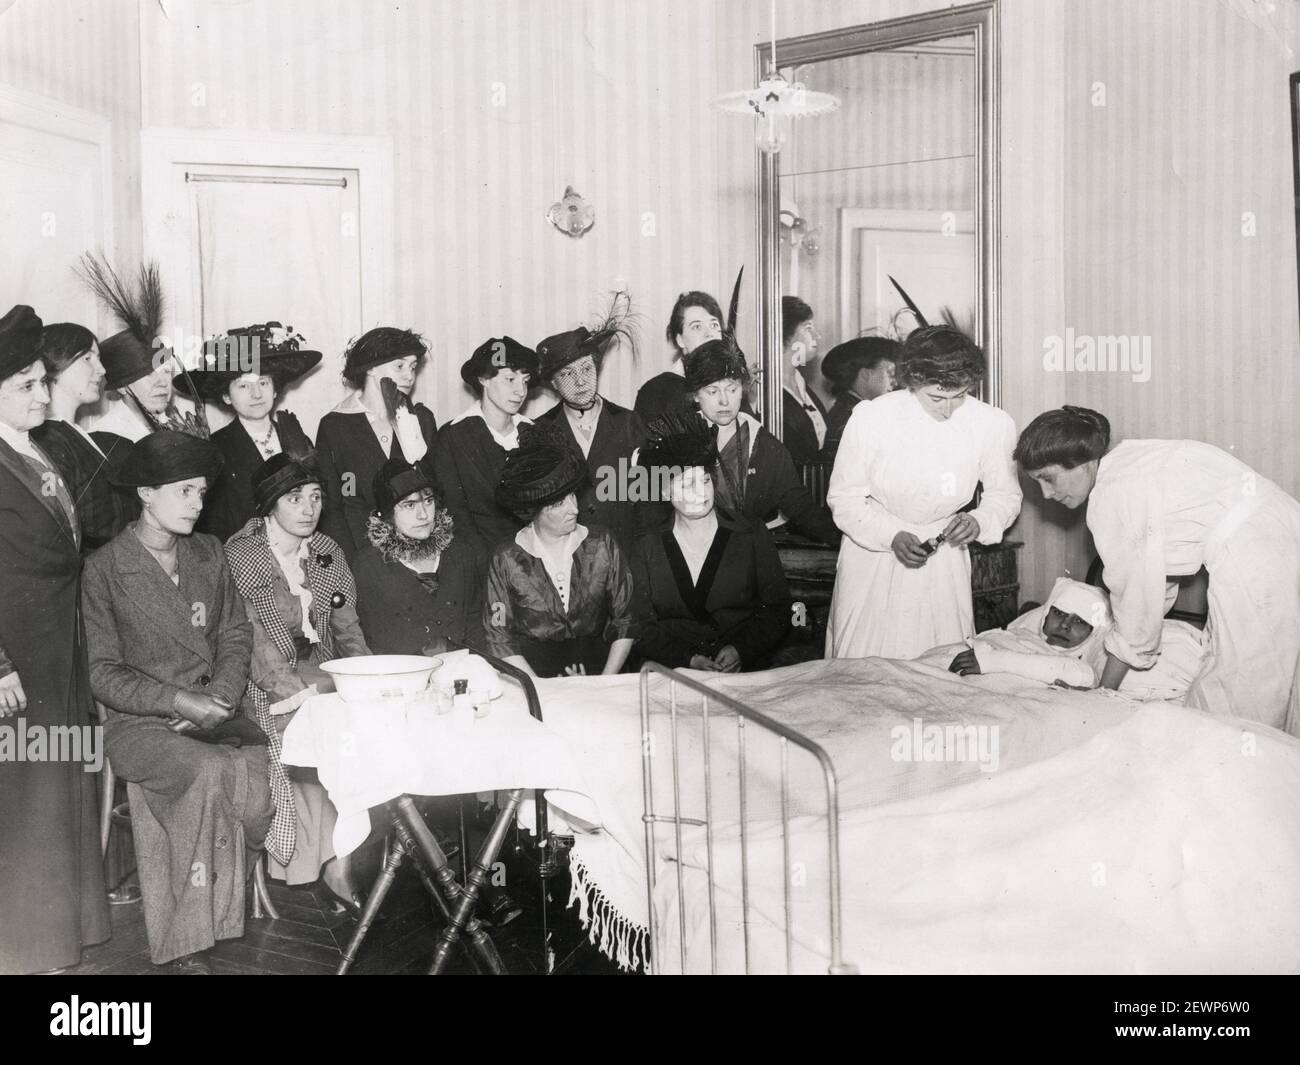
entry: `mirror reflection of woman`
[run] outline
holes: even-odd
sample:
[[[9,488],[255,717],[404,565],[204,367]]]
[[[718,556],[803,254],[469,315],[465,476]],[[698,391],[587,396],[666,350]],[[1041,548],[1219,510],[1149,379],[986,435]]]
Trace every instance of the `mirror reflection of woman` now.
[[[718,457],[712,435],[697,417],[668,415],[650,427],[651,440],[639,453],[638,462],[651,471],[652,483],[667,487],[673,516],[660,527],[637,537],[631,555],[631,569],[640,631],[633,651],[639,658],[670,666],[725,672],[750,671],[769,667],[772,653],[787,633],[791,623],[790,594],[777,552],[766,529],[719,515],[714,505],[714,471]]]
[[[985,373],[984,354],[958,330],[941,325],[914,330],[905,343],[897,375],[905,387],[856,407],[847,423],[826,498],[843,533],[827,634],[826,657],[914,659],[932,647],[968,639],[974,632],[969,543],[996,544],[1019,513],[1022,495],[1011,454],[1015,444],[1015,426],[1009,415],[969,394]],[[959,511],[983,482],[980,505],[970,512]],[[925,543],[942,532],[947,539],[930,552]]]
[[[247,849],[260,847],[272,817],[265,738],[249,725],[254,740],[239,746],[202,742],[184,734],[190,730],[233,730],[248,676],[254,634],[220,544],[214,537],[194,532],[208,486],[219,471],[221,456],[208,441],[163,429],[137,442],[114,477],[117,485],[135,490],[143,503],[142,516],[86,561],[82,591],[93,693],[108,709],[104,733],[105,752],[119,778],[126,780],[151,959],[193,974],[212,971],[204,952],[220,939],[241,937],[243,930]]]
[[[87,328],[68,322],[44,326],[38,351],[48,374],[50,401],[45,422],[32,432],[32,437],[52,460],[62,475],[75,502],[82,535],[82,551],[86,554],[113,539],[136,515],[130,498],[109,482],[110,460],[93,437],[76,423],[77,410],[100,401],[106,376],[95,337]]]
[[[498,502],[526,522],[513,539],[497,548],[490,560],[483,605],[484,628],[489,652],[539,677],[619,673],[629,656],[636,633],[630,571],[614,535],[604,527],[579,525],[576,490],[587,481],[586,466],[557,433],[528,426],[521,434],[520,446],[509,454],[497,491]]]
[[[1087,525],[1104,565],[1103,579],[1111,594],[1114,624],[1105,637],[1106,660],[1101,686],[1118,689],[1130,669],[1151,669],[1160,656],[1164,618],[1177,594],[1176,578],[1208,570],[1208,653],[1187,694],[1187,705],[1213,714],[1257,720],[1300,737],[1300,502],[1233,456],[1212,445],[1190,440],[1127,440],[1111,448],[1110,424],[1102,414],[1085,408],[1067,407],[1038,415],[1023,432],[1014,454],[1022,469],[1042,487],[1043,497],[1075,510],[1087,504]]]
[[[320,475],[311,453],[283,452],[265,461],[254,474],[252,485],[256,514],[227,543],[227,556],[253,628],[252,661],[246,696],[255,719],[270,741],[270,779],[277,812],[267,839],[270,875],[293,886],[321,880],[336,915],[346,912],[358,917],[365,900],[352,882],[349,858],[335,855],[332,838],[338,812],[314,774],[285,768],[280,760],[281,734],[306,698],[335,690],[331,677],[319,668],[322,661],[370,654],[358,620],[356,586],[347,561],[336,542],[318,531],[324,501]]]
[[[457,536],[452,517],[442,504],[433,481],[421,467],[391,459],[376,476],[373,493],[377,507],[367,526],[368,544],[358,552],[354,567],[358,588],[360,622],[370,647],[375,654],[438,655],[456,646],[483,647],[482,608],[484,565],[480,555]]]
[[[799,297],[787,296],[782,299],[783,442],[796,463],[808,463],[820,461],[827,441],[827,410],[822,400],[808,383],[805,374],[817,354],[820,336],[816,326],[813,309]]]

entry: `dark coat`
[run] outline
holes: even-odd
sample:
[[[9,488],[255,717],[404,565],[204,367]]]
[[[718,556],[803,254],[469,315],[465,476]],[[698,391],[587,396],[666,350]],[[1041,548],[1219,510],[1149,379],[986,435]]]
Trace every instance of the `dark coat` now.
[[[848,421],[857,405],[865,400],[853,393],[845,390],[835,401],[827,415],[827,435],[823,455],[824,461],[833,461],[837,452]]]
[[[95,449],[75,428],[62,421],[48,420],[31,432],[31,438],[50,458],[63,477],[74,500],[81,530],[83,555],[108,542],[139,514],[139,497],[111,485],[108,478],[112,468],[109,458]]]
[[[369,544],[358,553],[353,565],[361,626],[373,654],[424,654],[427,647],[442,637],[476,649],[483,649],[482,602],[485,573],[484,560],[458,537],[445,550],[439,563],[437,592],[431,594],[415,573],[399,562],[386,563],[377,549]]]
[[[578,521],[585,526],[602,525],[614,532],[624,550],[629,550],[634,537],[649,524],[645,516],[658,517],[655,511],[646,504],[615,498],[599,498],[610,494],[609,488],[619,486],[620,459],[625,460],[625,466],[630,470],[632,453],[646,442],[645,427],[639,415],[602,397],[602,407],[589,451],[585,459],[590,481],[577,495],[579,510]],[[582,451],[561,403],[539,417],[538,422],[558,427],[568,440],[574,453],[582,459]],[[605,491],[597,493],[603,479],[608,482]]]
[[[495,502],[495,490],[509,453],[496,442],[484,419],[476,415],[447,423],[440,431],[434,469],[446,505],[452,514],[457,539],[486,558],[495,548],[511,540],[524,523]]]
[[[808,489],[802,483],[790,454],[783,444],[764,428],[751,426],[750,454],[744,501],[739,513],[730,516],[764,524],[782,513],[795,531],[826,544],[838,546],[841,535],[827,508],[816,503]]]
[[[374,508],[373,483],[376,474],[389,458],[404,457],[395,434],[386,456],[364,412],[335,410],[325,415],[319,423],[316,447],[326,505],[319,529],[338,543],[350,562],[367,541],[365,534],[367,519]],[[419,464],[432,471],[436,461],[437,424],[433,414],[422,404],[416,403],[414,409],[429,450]]]
[[[694,654],[712,657],[724,646],[731,645],[739,652],[743,672],[767,668],[771,653],[785,636],[791,624],[791,598],[780,560],[767,530],[722,519],[696,585],[692,583],[689,568],[673,534],[671,520],[637,538],[630,559],[640,631],[634,652],[642,661],[655,661],[671,668],[688,667]]]
[[[218,540],[201,532],[179,539],[179,587],[173,584],[129,527],[86,561],[82,595],[87,627],[91,684],[96,699],[108,707],[105,745],[117,775],[127,781],[151,959],[158,964],[244,934],[245,848],[260,846],[272,817],[266,747],[212,745],[173,732],[166,723],[177,691],[185,690],[219,696],[238,707],[249,675],[253,632]]]
[[[212,434],[211,441],[223,455],[223,468],[215,483],[210,486],[197,530],[216,536],[223,543],[240,530],[256,513],[252,481],[253,476],[265,459],[238,417]],[[280,411],[275,414],[276,419],[290,418],[297,422],[292,413]]]
[[[82,947],[108,939],[110,929],[98,836],[97,777],[72,760],[31,762],[0,759],[0,974],[28,973],[77,964]],[[26,712],[0,720],[5,726],[88,727],[95,724],[80,603],[81,558],[76,535],[56,500],[41,493],[41,481],[21,456],[0,442],[0,677],[17,671],[28,701]]]
[[[823,456],[811,418],[788,389],[783,389],[783,422],[782,426],[783,442],[795,463],[808,463],[820,461]],[[826,408],[813,389],[809,386],[808,395],[824,419],[827,415]]]

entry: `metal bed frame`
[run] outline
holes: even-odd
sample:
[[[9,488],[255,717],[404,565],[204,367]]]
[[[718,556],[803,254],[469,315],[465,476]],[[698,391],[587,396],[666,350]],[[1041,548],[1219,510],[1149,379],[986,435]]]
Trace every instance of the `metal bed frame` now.
[[[739,777],[741,895],[745,973],[750,973],[750,904],[748,854],[748,761],[745,731],[754,729],[777,736],[779,742],[785,957],[787,973],[792,969],[793,953],[790,846],[789,779],[791,745],[815,758],[820,768],[825,792],[829,880],[828,910],[830,937],[830,974],[854,974],[858,969],[843,958],[840,874],[838,785],[833,763],[822,747],[776,720],[675,671],[653,662],[645,664],[640,672],[641,755],[649,927],[648,952],[652,960],[659,928],[655,910],[656,868],[656,827],[662,823],[674,826],[676,855],[682,854],[682,825],[705,828],[710,942],[710,972],[717,973],[717,915],[714,872],[713,757],[710,746],[710,705],[715,706],[714,716],[735,715]],[[684,770],[679,751],[679,687],[699,697],[702,706],[701,731],[705,816],[704,820],[681,815],[681,788]],[[660,675],[668,680],[668,716],[671,727],[672,803],[670,812],[656,812],[652,769],[655,752],[647,737],[651,737],[651,679]],[[683,973],[687,968],[687,936],[682,862],[676,861],[676,897],[678,913],[678,945]]]

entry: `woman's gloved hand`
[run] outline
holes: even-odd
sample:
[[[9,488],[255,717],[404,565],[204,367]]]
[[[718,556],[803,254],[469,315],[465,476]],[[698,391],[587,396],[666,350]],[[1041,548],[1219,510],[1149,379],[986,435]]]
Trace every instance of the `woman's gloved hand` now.
[[[949,667],[949,671],[965,676],[981,674],[981,668],[975,652],[972,647],[956,655]]]
[[[179,691],[173,699],[173,711],[181,718],[202,729],[210,729],[233,717],[234,709],[219,698],[189,691]]]

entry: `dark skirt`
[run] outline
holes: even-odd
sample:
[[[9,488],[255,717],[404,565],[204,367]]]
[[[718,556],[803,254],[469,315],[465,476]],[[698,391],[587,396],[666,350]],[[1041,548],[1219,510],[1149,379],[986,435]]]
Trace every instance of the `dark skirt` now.
[[[563,676],[567,666],[581,664],[585,667],[587,675],[599,675],[602,671],[608,656],[610,644],[600,636],[589,636],[556,641],[525,639],[519,641],[524,658],[537,676],[543,678]]]

